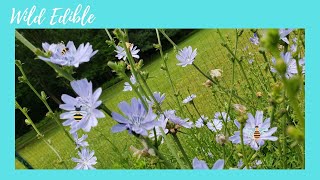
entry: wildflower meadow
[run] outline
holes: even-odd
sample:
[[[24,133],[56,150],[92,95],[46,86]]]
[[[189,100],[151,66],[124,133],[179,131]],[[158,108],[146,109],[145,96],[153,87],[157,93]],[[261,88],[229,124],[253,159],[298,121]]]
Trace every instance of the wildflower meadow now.
[[[131,29],[69,30],[49,30],[17,29],[15,33],[16,43],[15,49],[16,53],[16,140],[15,159],[16,169],[73,169],[82,170],[105,169],[208,169],[217,170],[236,169],[240,170],[259,169],[305,169],[305,105],[304,101],[305,89],[305,29],[286,29],[206,29],[188,30],[158,29],[136,30]]]

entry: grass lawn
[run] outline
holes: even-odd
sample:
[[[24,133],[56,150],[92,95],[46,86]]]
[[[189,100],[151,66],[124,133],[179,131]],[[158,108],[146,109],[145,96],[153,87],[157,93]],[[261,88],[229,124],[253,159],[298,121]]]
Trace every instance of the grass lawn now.
[[[137,147],[142,147],[137,139],[125,132],[115,134],[111,133],[111,127],[117,123],[108,116],[104,119],[100,119],[98,126],[92,129],[88,134],[88,140],[91,150],[95,150],[98,161],[96,168],[159,168],[153,163],[144,159],[137,160],[132,157],[129,147],[133,145]],[[178,45],[180,48],[191,45],[194,48],[198,48],[198,55],[195,62],[204,72],[217,68],[223,70],[223,78],[220,83],[227,87],[231,85],[232,70],[231,72],[232,65],[227,55],[227,51],[220,45],[221,41],[216,30],[204,29],[193,34]],[[189,96],[188,91],[197,95],[195,102],[201,113],[213,119],[214,113],[224,108],[217,105],[216,100],[212,94],[211,89],[201,85],[207,80],[202,75],[191,66],[183,67],[175,65],[179,62],[175,58],[175,53],[172,48],[166,52],[169,58],[168,65],[175,85],[183,97]],[[62,164],[58,163],[56,157],[42,141],[35,139],[16,149],[33,167],[38,169],[65,168]],[[154,56],[152,62],[144,65],[144,70],[149,71],[151,78],[147,81],[153,91],[159,91],[167,95],[162,109],[169,109],[171,106],[176,107],[171,88],[164,71],[159,68],[163,62],[160,56]],[[70,160],[77,155],[74,145],[67,139],[59,128],[55,127],[48,131],[45,131],[45,138],[49,139],[54,147],[57,148],[62,157],[69,168],[73,168],[76,164]],[[101,98],[106,106],[115,111],[120,112],[117,106],[120,101],[128,101],[135,95],[134,92],[123,92],[123,81],[103,91]],[[198,147],[189,135],[180,134],[183,144],[186,148],[187,154],[192,158],[204,149]],[[251,35],[250,30],[246,30],[239,39],[238,52],[238,56],[249,53],[243,50],[247,45],[250,50],[255,49],[248,40]],[[235,30],[222,30],[222,34],[232,42],[234,42],[235,36]],[[214,140],[212,136],[207,132],[200,132],[195,135],[202,138],[207,138],[208,143]],[[245,82],[237,69],[236,74],[237,86],[242,86]],[[32,137],[32,131],[16,141],[21,141],[26,141]],[[187,106],[195,120],[199,118],[191,106]],[[219,93],[218,100],[227,102],[227,96]],[[257,82],[254,87],[256,91],[264,91]],[[212,153],[219,153],[220,148],[212,146]],[[25,168],[22,164],[16,161],[16,169]],[[162,144],[161,147],[165,153],[166,146]],[[243,66],[249,66],[246,59]],[[261,60],[259,54],[255,61]],[[118,148],[114,149],[110,142],[111,142]],[[164,154],[170,159],[170,153]],[[45,125],[41,130],[46,130]],[[248,92],[237,92],[240,94]],[[123,159],[119,158],[121,153]]]

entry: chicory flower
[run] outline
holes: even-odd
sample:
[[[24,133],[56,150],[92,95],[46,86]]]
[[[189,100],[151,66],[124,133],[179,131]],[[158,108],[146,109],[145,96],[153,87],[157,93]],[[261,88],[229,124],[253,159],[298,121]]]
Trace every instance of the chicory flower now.
[[[95,152],[90,150],[86,148],[83,148],[82,150],[78,152],[80,159],[76,158],[72,158],[72,162],[73,161],[77,163],[77,166],[73,169],[81,170],[79,169],[85,170],[96,169],[93,166],[97,163],[97,159],[94,155]]]
[[[78,67],[81,63],[90,61],[90,58],[95,55],[98,51],[99,50],[93,51],[92,46],[90,43],[86,43],[86,46],[82,43],[77,49],[72,41],[69,41],[66,46],[64,43],[52,44],[50,44],[46,42],[41,44],[43,45],[42,46],[45,51],[45,52],[50,54],[50,57],[37,56],[39,57],[39,59],[61,65],[62,66],[71,66]]]
[[[139,99],[135,98],[132,98],[131,103],[131,105],[124,101],[120,102],[118,106],[124,115],[124,116],[118,113],[114,112],[112,112],[112,118],[118,122],[119,124],[116,125],[112,127],[112,131],[113,133],[120,132],[126,130],[131,134],[132,133],[139,134],[143,136],[148,136],[148,130],[150,130],[157,126],[158,124],[156,120],[157,115],[153,113],[151,106],[149,106],[149,109],[145,109],[142,103]]]
[[[176,56],[177,60],[181,63],[176,64],[183,67],[186,67],[187,65],[191,65],[195,59],[195,58],[197,55],[197,49],[196,49],[192,51],[192,47],[190,46],[186,47],[185,47],[181,50],[180,50]]]

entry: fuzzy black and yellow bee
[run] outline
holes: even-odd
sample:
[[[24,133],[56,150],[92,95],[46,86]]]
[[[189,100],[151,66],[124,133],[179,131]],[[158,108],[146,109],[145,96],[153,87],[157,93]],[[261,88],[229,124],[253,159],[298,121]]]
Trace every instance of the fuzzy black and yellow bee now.
[[[84,116],[85,112],[81,110],[82,106],[78,107],[75,106],[75,111],[73,113],[75,114],[73,116],[74,120],[78,122],[82,120]]]
[[[260,138],[261,134],[259,130],[259,127],[257,126],[255,126],[255,130],[253,136],[255,140],[258,140]]]
[[[64,55],[69,51],[69,48],[65,47],[66,48],[62,49],[61,54]]]

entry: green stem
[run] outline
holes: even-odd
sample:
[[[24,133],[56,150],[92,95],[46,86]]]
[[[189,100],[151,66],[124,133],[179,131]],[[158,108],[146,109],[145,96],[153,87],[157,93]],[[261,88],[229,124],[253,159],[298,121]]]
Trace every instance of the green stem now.
[[[246,165],[247,169],[249,168],[246,155],[244,144],[243,135],[243,130],[244,126],[243,123],[240,123],[240,134],[241,144],[243,156],[245,167]]]
[[[25,111],[15,99],[15,104],[16,108],[18,108],[24,115],[27,119],[29,124],[31,125],[36,132],[37,133],[37,137],[42,139],[49,148],[55,153],[59,160],[59,162],[63,163],[66,169],[68,169],[65,163],[58,152],[48,141],[44,139],[44,135],[40,132],[30,117],[26,111],[26,109]]]
[[[174,140],[178,146],[178,147],[182,153],[182,155],[183,155],[186,162],[190,168],[191,169],[193,169],[191,162],[190,162],[188,157],[178,137],[176,134],[172,134]]]
[[[240,69],[248,85],[250,90],[251,90],[253,97],[255,93],[254,92],[250,82],[249,81],[243,67],[241,62],[237,57],[235,53],[233,52],[232,51],[224,39],[219,29],[217,30],[220,37],[223,42],[223,45],[228,51],[232,56],[238,63],[240,67]]]
[[[178,49],[178,47],[171,39],[163,30],[159,30],[163,35],[174,47]]]
[[[153,148],[158,157],[164,162],[165,166],[171,169],[172,169],[174,168],[168,160],[166,160],[166,159],[162,154],[162,152],[161,154],[159,150],[158,152],[158,149],[154,147],[148,138],[143,138],[147,144],[149,148],[150,147]]]
[[[113,38],[112,37],[109,31],[107,30],[109,29],[105,29],[106,32],[109,38],[113,43],[114,48],[116,48],[116,45]]]
[[[178,155],[175,149],[172,145],[172,144],[169,139],[161,127],[160,130],[160,131],[162,135],[163,136],[165,141],[166,141],[168,149],[169,149],[177,161],[180,167],[180,168],[184,169],[185,167],[184,163],[181,160],[178,156]]]
[[[205,77],[218,86],[221,90],[227,94],[230,93],[226,90],[227,89],[223,87],[215,81],[210,77],[203,72],[200,68],[193,63],[192,65]],[[245,103],[246,101],[237,95],[233,93],[235,92],[231,92],[233,95],[235,97],[242,102]]]
[[[283,151],[282,157],[283,161],[283,169],[286,169],[287,167],[287,160],[286,155],[287,157],[287,153],[286,149],[287,150],[286,135],[286,126],[287,128],[286,120],[288,119],[284,118],[283,119],[282,129],[283,137],[283,149],[282,147]]]
[[[73,144],[75,144],[75,141],[74,140],[70,135],[59,121],[54,114],[53,110],[52,110],[47,101],[44,97],[41,97],[41,96],[33,86],[28,79],[22,67],[22,66],[16,64],[25,80],[25,82],[36,95],[43,103],[46,107],[50,113],[52,113],[54,117],[53,119],[64,132],[66,136],[70,139]]]
[[[178,95],[178,94],[172,80],[171,75],[168,68],[167,61],[164,57],[163,53],[162,46],[159,33],[158,29],[156,29],[156,32],[159,46],[160,46],[159,48],[160,54],[165,66],[165,71],[168,77],[170,85],[175,97],[176,102],[179,108],[180,113],[183,114],[184,114],[183,111],[182,106],[179,100]]]

